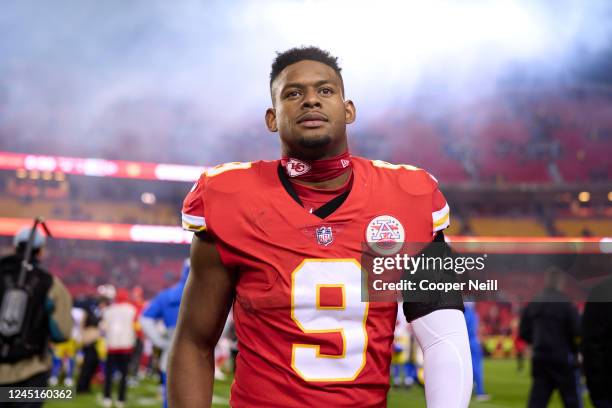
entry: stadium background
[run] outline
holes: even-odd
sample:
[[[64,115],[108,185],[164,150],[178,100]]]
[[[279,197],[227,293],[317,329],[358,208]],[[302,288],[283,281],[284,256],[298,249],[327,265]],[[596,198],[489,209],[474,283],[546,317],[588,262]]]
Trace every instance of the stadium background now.
[[[316,44],[339,56],[348,95],[357,105],[358,121],[349,130],[351,153],[396,163],[408,163],[427,169],[438,178],[451,206],[452,220],[447,236],[485,239],[584,240],[598,242],[612,238],[612,28],[612,13],[605,1],[573,2],[464,2],[352,3],[341,1],[209,2],[122,2],[66,1],[41,4],[26,1],[9,3],[0,17],[0,122],[0,242],[3,254],[11,251],[11,236],[35,216],[45,216],[55,237],[50,241],[44,264],[64,280],[75,298],[95,294],[97,286],[107,283],[126,288],[142,285],[146,299],[177,280],[191,237],[180,230],[180,202],[204,167],[226,162],[277,158],[278,140],[264,129],[262,115],[269,102],[266,76],[275,51],[302,44]],[[482,407],[523,407],[529,385],[528,371],[515,372],[513,338],[521,305],[540,289],[543,281],[516,280],[517,289],[492,301],[478,303],[482,341],[486,351],[485,382],[493,399]],[[147,380],[129,396],[132,406],[157,403],[154,380]],[[404,400],[423,402],[421,390],[392,390],[390,406]],[[94,397],[77,397],[72,406],[90,406]],[[218,386],[219,397],[227,399],[229,382]]]

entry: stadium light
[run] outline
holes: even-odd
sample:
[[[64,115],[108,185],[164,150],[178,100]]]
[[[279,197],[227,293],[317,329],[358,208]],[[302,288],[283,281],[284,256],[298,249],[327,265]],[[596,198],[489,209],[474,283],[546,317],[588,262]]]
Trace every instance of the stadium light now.
[[[143,192],[141,196],[141,200],[144,204],[148,205],[152,205],[156,203],[156,198],[155,194],[148,192]]]
[[[540,58],[543,52],[550,52],[563,41],[563,29],[552,27],[546,14],[529,2],[501,0],[493,1],[457,1],[447,0],[417,1],[391,1],[310,0],[301,2],[252,2],[243,17],[245,24],[254,26],[262,23],[255,15],[260,16],[275,34],[271,43],[282,41],[277,47],[315,44],[342,56],[342,66],[358,68],[360,78],[352,78],[358,82],[380,72],[379,80],[397,85],[397,81],[414,83],[430,71],[444,71],[449,75],[456,75],[486,66],[494,69],[509,61],[529,57]],[[446,70],[449,59],[453,61],[453,73]],[[342,24],[331,24],[336,18]],[[347,76],[356,71],[347,69]]]
[[[589,202],[591,197],[590,198],[590,193],[587,191],[583,191],[578,194],[578,200],[583,203]]]
[[[268,3],[268,10],[257,14],[267,16],[271,24],[287,37],[300,43],[332,42],[345,52],[350,51],[358,53],[364,63],[362,51],[364,46],[376,46],[384,56],[386,51],[393,51],[393,57],[403,54],[410,48],[410,54],[423,56],[433,53],[456,51],[460,48],[494,44],[519,50],[540,47],[547,29],[539,23],[536,11],[526,3],[505,0],[460,2],[450,0],[418,1],[404,1],[382,0],[378,2],[341,0],[332,1],[322,0],[311,0],[300,3],[281,1]],[[341,18],[342,24],[329,24],[331,18]],[[264,5],[256,2],[252,6],[260,8]],[[377,64],[379,60],[373,59],[370,63]]]
[[[71,174],[88,176],[125,178],[168,181],[194,182],[206,168],[201,166],[194,166],[174,164],[139,162],[132,162],[116,160],[108,160],[93,158],[81,158],[37,155],[0,151],[0,170],[16,170],[17,177],[26,178],[29,170],[31,178],[40,178],[40,172],[56,172],[56,180],[61,181],[65,180],[65,174]]]
[[[608,237],[603,237],[600,242],[600,249],[602,253],[612,253],[612,238]]]

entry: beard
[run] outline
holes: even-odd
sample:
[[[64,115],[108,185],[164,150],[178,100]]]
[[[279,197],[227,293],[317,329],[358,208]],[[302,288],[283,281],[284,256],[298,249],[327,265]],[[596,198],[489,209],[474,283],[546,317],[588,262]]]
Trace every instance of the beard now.
[[[332,138],[328,135],[317,135],[313,136],[300,136],[297,142],[300,147],[307,149],[320,149],[327,146],[331,144]]]

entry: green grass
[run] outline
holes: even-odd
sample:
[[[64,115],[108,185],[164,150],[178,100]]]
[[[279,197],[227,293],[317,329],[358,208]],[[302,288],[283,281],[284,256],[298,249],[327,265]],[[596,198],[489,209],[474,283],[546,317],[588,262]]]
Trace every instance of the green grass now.
[[[471,406],[478,408],[504,408],[525,407],[530,385],[529,369],[528,365],[522,373],[516,372],[516,363],[512,360],[486,360],[485,365],[485,389],[493,398],[487,402],[472,402]],[[137,407],[161,407],[161,399],[158,394],[158,388],[154,381],[146,380],[136,387],[128,389],[128,408]],[[425,407],[424,390],[418,386],[408,390],[392,388],[389,394],[388,408],[401,408]],[[47,403],[44,407],[51,408],[69,407],[80,408],[92,408],[98,406],[96,401],[99,394],[99,386],[92,395],[80,395],[70,401],[55,401]],[[213,406],[217,407],[226,407],[229,398],[230,380],[216,383],[215,388],[216,400],[220,403]],[[557,394],[555,394],[549,408],[559,408],[563,407]],[[584,408],[592,408],[586,396]]]

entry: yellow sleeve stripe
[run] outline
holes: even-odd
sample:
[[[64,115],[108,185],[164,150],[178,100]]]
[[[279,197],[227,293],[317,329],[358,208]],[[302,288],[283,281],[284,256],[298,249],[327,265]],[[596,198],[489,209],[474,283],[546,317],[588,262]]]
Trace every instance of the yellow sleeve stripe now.
[[[194,232],[198,232],[205,231],[207,230],[206,226],[199,226],[193,225],[183,221],[182,224],[182,228],[189,231]]]
[[[446,217],[447,217],[450,212],[450,209],[447,203],[445,206],[441,209],[432,213],[432,218],[434,223],[435,223],[441,220]]]
[[[204,217],[190,215],[188,214],[182,213],[182,225],[183,229],[194,232],[198,232],[206,230],[206,222]]]
[[[440,227],[445,224],[447,224],[448,227],[449,222],[449,218],[450,214],[448,212],[446,215],[437,221],[436,220],[433,224],[434,230],[437,230],[438,227]]]

